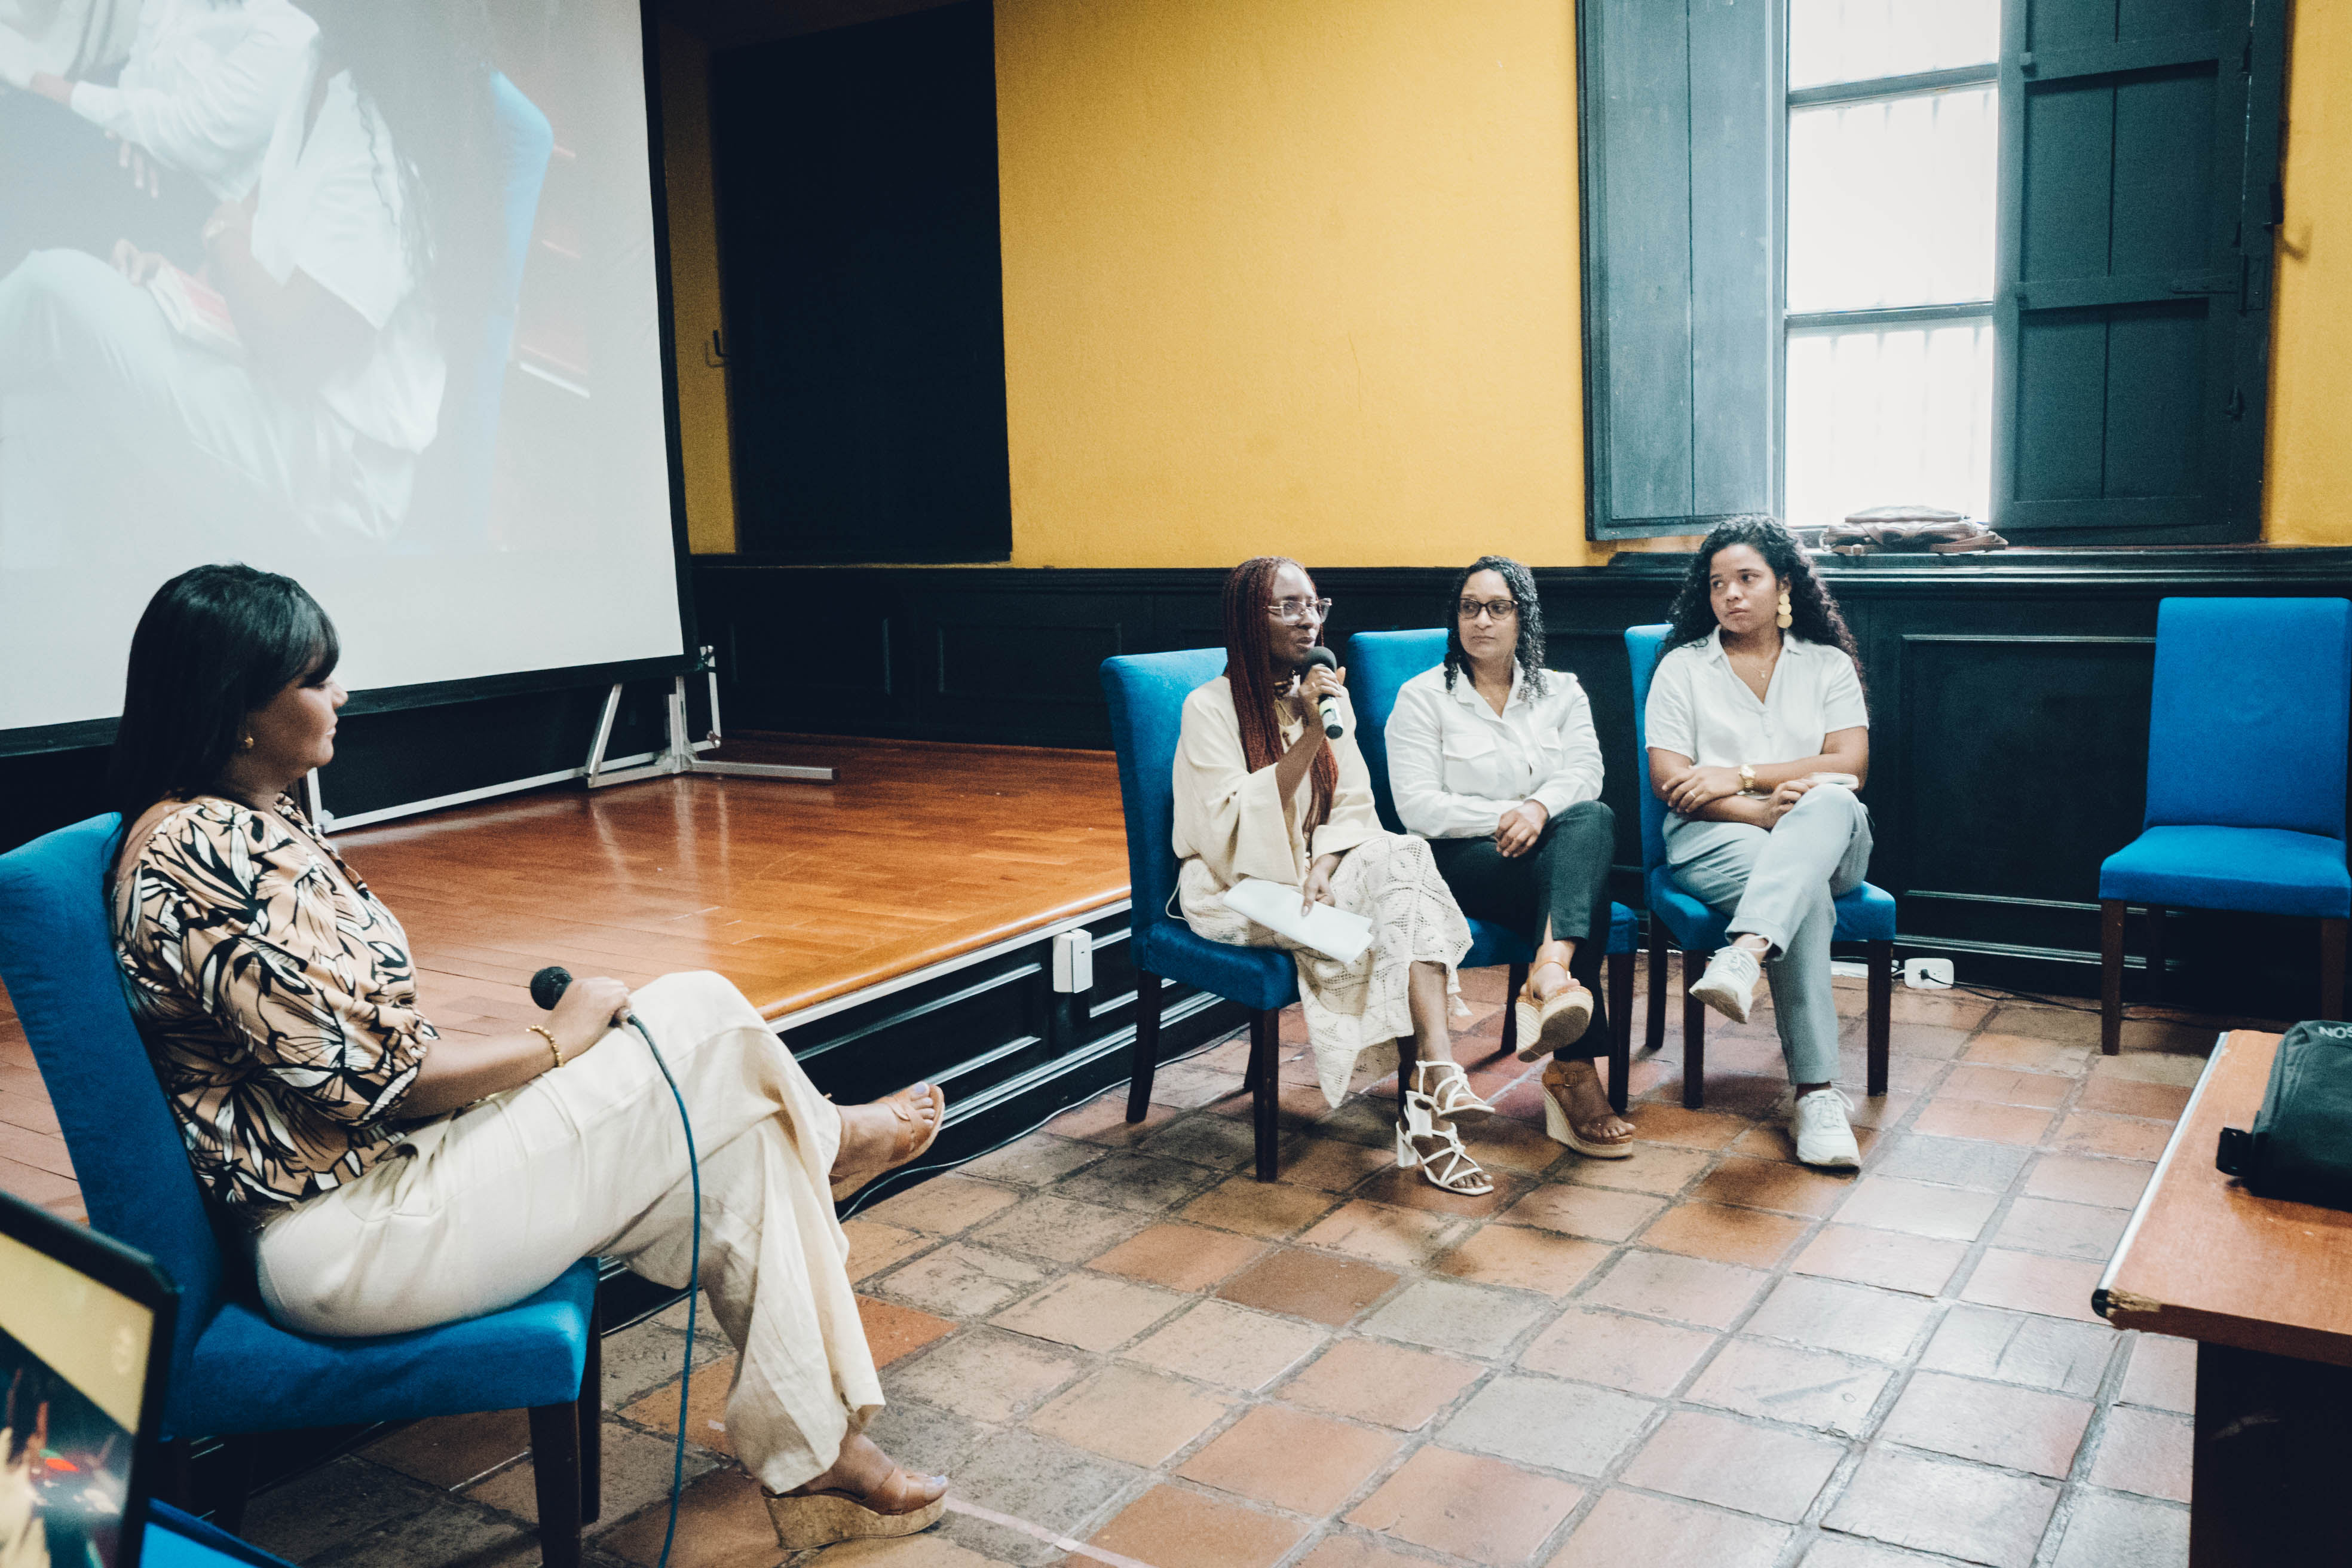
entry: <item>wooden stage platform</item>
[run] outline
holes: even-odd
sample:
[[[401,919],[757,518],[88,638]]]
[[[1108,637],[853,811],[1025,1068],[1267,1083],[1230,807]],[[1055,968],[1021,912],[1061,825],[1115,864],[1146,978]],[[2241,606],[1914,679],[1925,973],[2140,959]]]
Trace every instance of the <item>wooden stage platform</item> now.
[[[927,1165],[969,1156],[1125,1075],[1132,1037],[1134,982],[1126,957],[1128,871],[1115,761],[1109,752],[793,737],[730,740],[729,757],[833,765],[834,785],[706,777],[658,780],[589,794],[575,784],[334,836],[343,855],[406,924],[419,968],[423,1010],[445,1034],[499,1032],[537,1020],[527,981],[547,963],[639,984],[673,970],[709,968],[727,975],[762,1010],[825,1090],[854,1100],[929,1077],[950,1094],[950,1125]],[[79,1192],[20,1026],[0,994],[0,1188],[79,1217]],[[1239,1010],[1181,990],[1170,994],[1163,1051],[1181,1049],[1239,1024]],[[1076,994],[1053,991],[1053,936],[1083,928],[1095,943],[1093,986]]]

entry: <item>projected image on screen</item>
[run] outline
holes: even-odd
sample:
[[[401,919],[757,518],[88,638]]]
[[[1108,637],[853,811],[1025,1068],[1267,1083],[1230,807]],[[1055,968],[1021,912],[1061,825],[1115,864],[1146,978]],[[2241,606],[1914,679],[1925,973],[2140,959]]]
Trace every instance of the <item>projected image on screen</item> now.
[[[678,653],[639,8],[631,0],[0,0],[0,730],[111,716],[131,624],[158,583],[197,562],[235,558],[299,577],[344,628],[350,685],[365,689]]]

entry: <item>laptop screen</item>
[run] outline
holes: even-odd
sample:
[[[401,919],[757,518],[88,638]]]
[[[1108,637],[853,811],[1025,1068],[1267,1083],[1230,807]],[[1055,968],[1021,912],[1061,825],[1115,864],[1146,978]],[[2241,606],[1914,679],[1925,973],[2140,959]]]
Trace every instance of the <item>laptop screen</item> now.
[[[137,1559],[141,1522],[138,1464],[142,1437],[152,1438],[164,1336],[169,1334],[168,1290],[142,1258],[93,1235],[0,1194],[0,1568],[129,1568]]]

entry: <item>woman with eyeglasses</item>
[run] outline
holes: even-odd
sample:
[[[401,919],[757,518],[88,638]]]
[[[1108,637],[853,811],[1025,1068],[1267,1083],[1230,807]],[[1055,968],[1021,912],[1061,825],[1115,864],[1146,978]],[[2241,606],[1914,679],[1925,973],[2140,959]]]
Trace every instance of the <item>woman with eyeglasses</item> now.
[[[1737,1022],[1747,1022],[1759,979],[1767,978],[1793,1092],[1792,1131],[1800,1162],[1835,1169],[1859,1166],[1848,1100],[1836,1085],[1839,1026],[1830,970],[1835,899],[1862,883],[1874,843],[1868,813],[1855,796],[1869,765],[1868,716],[1857,647],[1834,602],[1793,535],[1778,520],[1756,513],[1723,521],[1704,541],[1671,610],[1673,627],[1652,682],[1644,717],[1651,787],[1671,809],[1664,834],[1666,855],[1679,885],[1727,916],[1729,936],[1688,994]]]
[[[1608,1029],[1597,999],[1609,918],[1607,885],[1615,840],[1613,813],[1599,799],[1605,769],[1586,698],[1573,675],[1546,669],[1542,611],[1531,573],[1515,559],[1486,555],[1463,571],[1447,600],[1450,626],[1445,659],[1403,684],[1386,729],[1391,784],[1399,817],[1408,830],[1426,837],[1448,885],[1465,912],[1531,936],[1537,945],[1528,978],[1513,1001],[1520,1059],[1552,1056],[1542,1075],[1548,1131],[1554,1139],[1591,1158],[1622,1158],[1633,1153],[1633,1127],[1615,1113],[1591,1058],[1607,1048]]]
[[[1301,565],[1284,557],[1256,557],[1234,569],[1223,593],[1227,671],[1187,696],[1173,767],[1174,848],[1181,860],[1177,897],[1184,921],[1211,942],[1283,948],[1293,954],[1319,1084],[1329,1106],[1339,1105],[1363,1047],[1396,1041],[1402,1114],[1394,1137],[1397,1163],[1446,1191],[1473,1196],[1493,1191],[1492,1183],[1463,1147],[1454,1120],[1491,1111],[1453,1058],[1447,1014],[1471,935],[1425,842],[1380,827],[1341,670],[1312,662],[1331,609]],[[1298,889],[1303,904],[1326,903],[1369,919],[1373,939],[1355,961],[1344,963],[1255,923],[1225,902],[1226,891],[1248,878]],[[1334,703],[1342,732],[1329,738],[1317,707],[1324,698]]]

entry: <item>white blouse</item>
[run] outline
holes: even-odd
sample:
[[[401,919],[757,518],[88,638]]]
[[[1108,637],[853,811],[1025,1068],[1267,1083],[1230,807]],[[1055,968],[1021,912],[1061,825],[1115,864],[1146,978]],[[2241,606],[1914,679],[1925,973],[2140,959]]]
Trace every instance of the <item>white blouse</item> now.
[[[1574,804],[1600,797],[1605,771],[1587,699],[1574,675],[1547,670],[1545,694],[1537,698],[1525,688],[1524,672],[1515,662],[1511,689],[1500,715],[1477,692],[1469,670],[1462,670],[1449,691],[1442,664],[1413,677],[1401,689],[1386,731],[1391,785],[1400,820],[1407,830],[1433,839],[1492,836],[1505,812],[1533,799],[1552,817]]]
[[[1819,755],[1829,733],[1868,725],[1867,709],[1855,664],[1842,649],[1784,634],[1781,651],[1762,701],[1731,667],[1717,629],[1705,642],[1675,649],[1662,658],[1654,676],[1645,710],[1645,745],[1688,757],[1699,766],[1769,765]]]
[[[262,159],[287,101],[301,92],[318,26],[288,0],[249,0],[228,7],[205,0],[146,0],[129,61],[113,87],[80,81],[70,93],[73,110],[100,128],[142,149],[166,165],[199,179],[221,201],[242,200],[258,178]]]
[[[1366,767],[1355,741],[1356,718],[1344,694],[1338,700],[1345,732],[1330,743],[1338,767],[1337,786],[1327,820],[1316,828],[1310,845],[1300,830],[1313,799],[1310,771],[1286,802],[1276,790],[1275,763],[1252,771],[1246,762],[1228,678],[1221,675],[1190,693],[1183,705],[1179,742],[1174,759],[1172,847],[1181,860],[1200,862],[1218,892],[1246,877],[1301,887],[1312,858],[1346,852],[1381,831]],[[1301,721],[1286,710],[1279,731],[1286,748],[1302,732]]]

